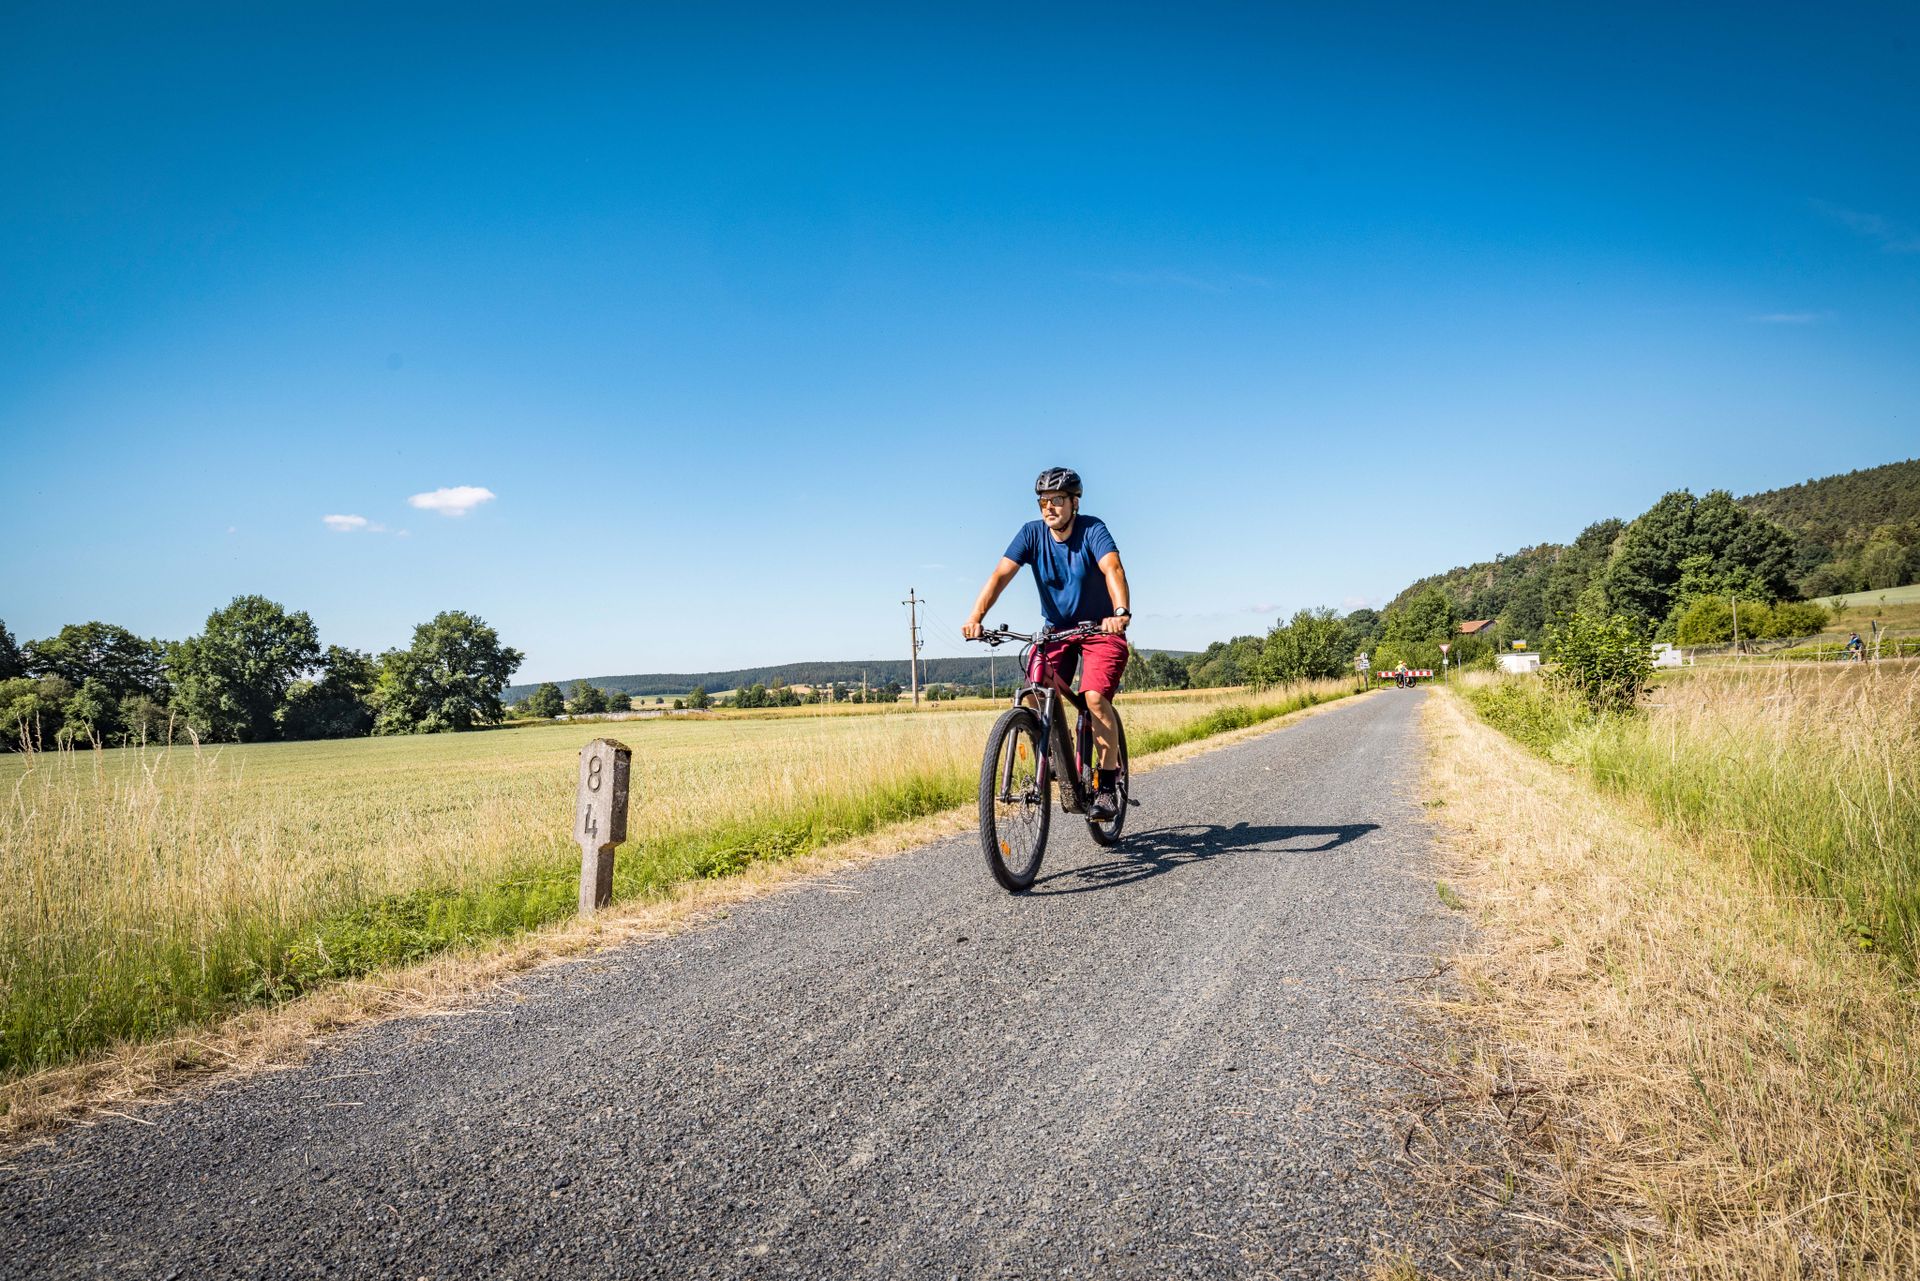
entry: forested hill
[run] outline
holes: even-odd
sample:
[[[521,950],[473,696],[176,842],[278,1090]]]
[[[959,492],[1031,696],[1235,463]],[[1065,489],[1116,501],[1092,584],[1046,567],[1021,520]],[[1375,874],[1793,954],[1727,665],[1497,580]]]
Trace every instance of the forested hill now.
[[[1903,584],[1920,576],[1907,574],[1907,562],[1920,544],[1920,458],[1803,482],[1742,498],[1739,505],[1784,527],[1796,537],[1796,569],[1801,570],[1801,590],[1810,597]]]
[[[1721,490],[1700,499],[1678,490],[1633,519],[1607,518],[1590,525],[1572,544],[1541,543],[1483,562],[1424,577],[1402,590],[1382,613],[1394,612],[1435,586],[1444,593],[1457,617],[1500,619],[1504,636],[1526,637],[1582,603],[1639,613],[1656,622],[1686,589],[1683,560],[1704,555],[1710,563],[1697,567],[1701,583],[1762,599],[1791,596],[1814,597],[1920,581],[1920,460],[1910,460],[1805,482],[1735,500]]]
[[[771,686],[776,679],[788,684],[811,685],[834,682],[858,687],[864,677],[875,688],[894,682],[905,688],[911,678],[907,659],[800,662],[732,670],[695,673],[651,673],[582,678],[597,687],[617,690],[632,696],[672,696],[688,694],[697,686],[712,691],[746,688],[756,683]],[[1018,648],[1008,645],[991,660],[985,648],[976,656],[922,659],[920,676],[923,684],[948,683],[986,685],[996,678],[1002,685],[1017,673]],[[512,703],[534,692],[535,682],[509,687],[502,697]],[[556,683],[566,690],[572,689],[576,678]],[[1183,657],[1182,651],[1165,651]]]

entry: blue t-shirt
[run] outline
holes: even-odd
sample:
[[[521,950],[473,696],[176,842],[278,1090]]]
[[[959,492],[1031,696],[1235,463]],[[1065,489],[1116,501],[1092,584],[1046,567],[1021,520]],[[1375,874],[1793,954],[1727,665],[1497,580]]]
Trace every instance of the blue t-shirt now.
[[[1118,549],[1102,520],[1080,513],[1066,541],[1056,540],[1044,521],[1036,519],[1021,527],[1004,554],[1007,559],[1033,568],[1045,620],[1053,627],[1062,628],[1085,622],[1099,622],[1112,615],[1113,605],[1099,560]]]

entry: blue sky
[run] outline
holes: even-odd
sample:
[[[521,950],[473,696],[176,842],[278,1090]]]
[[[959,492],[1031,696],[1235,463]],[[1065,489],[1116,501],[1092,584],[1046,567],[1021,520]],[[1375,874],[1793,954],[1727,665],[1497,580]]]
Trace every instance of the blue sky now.
[[[1078,467],[1130,565],[1142,644],[1194,649],[1303,605],[1377,603],[1417,576],[1638,512],[1668,488],[1756,490],[1920,453],[1920,173],[1910,150],[1920,131],[1920,19],[1901,7],[1368,6],[1104,6],[1090,7],[418,6],[14,7],[0,42],[0,539],[0,617],[24,640],[91,617],[178,638],[237,593],[260,592],[313,615],[326,641],[382,650],[442,608],[477,611],[527,654],[522,679],[897,654],[909,586],[930,598],[929,653],[946,655],[979,582],[1031,506],[1031,474],[1051,463]],[[432,510],[409,499],[464,487],[493,497]],[[1024,583],[995,614],[1017,623],[1037,613]]]

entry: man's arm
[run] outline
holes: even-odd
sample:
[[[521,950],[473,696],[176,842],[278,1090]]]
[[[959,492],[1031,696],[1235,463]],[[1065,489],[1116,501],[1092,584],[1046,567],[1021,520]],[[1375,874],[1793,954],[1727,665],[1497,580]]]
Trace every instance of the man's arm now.
[[[978,638],[982,631],[982,622],[1007,585],[1021,570],[1020,564],[1003,555],[983,586],[970,616],[962,629],[964,637],[970,640]]]
[[[1099,567],[1103,572],[1113,606],[1117,609],[1130,609],[1129,587],[1118,550],[1107,553],[1099,562]],[[1124,633],[1130,621],[1127,615],[1106,618],[1102,623],[1102,630],[1111,634]]]

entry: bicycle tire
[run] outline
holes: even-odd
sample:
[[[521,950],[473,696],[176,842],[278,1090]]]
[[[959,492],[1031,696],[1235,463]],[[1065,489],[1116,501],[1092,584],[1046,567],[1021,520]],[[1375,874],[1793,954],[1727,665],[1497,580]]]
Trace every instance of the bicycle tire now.
[[[1117,845],[1121,840],[1129,809],[1129,786],[1130,782],[1127,747],[1124,727],[1116,707],[1113,712],[1119,739],[1119,764],[1115,787],[1118,804],[1114,818],[1103,823],[1092,818],[1090,812],[1087,820],[1090,834],[1099,846],[1110,847]]]
[[[979,817],[982,848],[990,872],[1002,887],[1015,894],[1029,888],[1037,875],[1045,849],[1050,820],[1049,778],[1042,770],[1040,717],[1026,708],[1013,708],[1002,715],[990,730],[982,762],[979,795]],[[1011,776],[1008,801],[1000,801],[1002,782]]]

